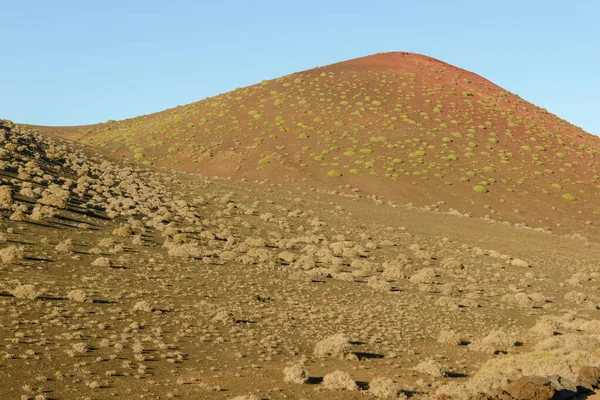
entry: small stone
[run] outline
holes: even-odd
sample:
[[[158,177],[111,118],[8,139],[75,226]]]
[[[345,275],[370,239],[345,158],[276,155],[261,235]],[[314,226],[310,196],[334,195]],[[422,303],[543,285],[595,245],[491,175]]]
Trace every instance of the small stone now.
[[[112,267],[112,263],[111,260],[105,257],[98,257],[93,261],[91,265],[94,266],[108,268]]]
[[[140,301],[134,304],[133,309],[133,311],[139,311],[150,312],[154,311],[154,309],[147,301],[143,300],[144,301]]]
[[[68,292],[67,297],[69,299],[75,301],[81,302],[85,302],[89,300],[88,296],[86,294],[83,290],[77,289]]]
[[[514,259],[511,261],[511,265],[513,266],[526,268],[530,267],[529,263],[526,262],[526,261],[519,259]]]

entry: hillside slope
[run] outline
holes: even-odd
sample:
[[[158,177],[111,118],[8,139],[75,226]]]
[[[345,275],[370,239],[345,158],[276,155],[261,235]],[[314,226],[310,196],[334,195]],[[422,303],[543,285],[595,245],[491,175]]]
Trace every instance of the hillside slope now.
[[[523,223],[548,229],[587,230],[600,216],[599,139],[506,91],[477,75],[428,57],[409,53],[384,53],[296,73],[155,114],[91,126],[48,129],[44,131],[71,138],[144,163],[208,175],[269,181],[292,186],[327,188],[349,192],[360,190],[363,194],[395,202],[438,207],[514,223]]]
[[[0,399],[149,398],[245,400],[286,398],[351,399],[540,399],[517,395],[509,382],[524,375],[559,376],[552,390],[560,390],[559,398],[570,398],[569,389],[578,381],[584,399],[593,392],[582,387],[599,386],[578,371],[590,371],[600,358],[600,298],[598,294],[600,245],[577,236],[566,237],[429,211],[373,203],[370,199],[284,188],[274,184],[224,180],[170,171],[165,173],[101,155],[85,146],[49,137],[0,121],[0,308]]]

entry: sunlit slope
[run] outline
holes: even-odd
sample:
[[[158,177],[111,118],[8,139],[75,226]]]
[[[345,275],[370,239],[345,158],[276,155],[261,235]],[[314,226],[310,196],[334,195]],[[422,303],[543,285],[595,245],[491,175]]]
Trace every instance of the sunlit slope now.
[[[423,202],[442,201],[461,204],[507,202],[511,205],[576,209],[591,217],[600,207],[600,190],[598,156],[600,145],[598,138],[472,73],[425,56],[407,53],[383,53],[297,73],[147,116],[91,126],[61,129],[59,133],[137,160],[142,163],[237,178],[266,179],[281,183],[305,183],[330,187],[350,186],[397,201]]]

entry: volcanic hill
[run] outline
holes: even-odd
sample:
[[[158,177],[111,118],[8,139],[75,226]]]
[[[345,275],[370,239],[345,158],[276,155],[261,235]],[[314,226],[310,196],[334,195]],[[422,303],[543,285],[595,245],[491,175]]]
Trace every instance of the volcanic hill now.
[[[0,336],[0,399],[196,399],[249,400],[293,398],[347,400],[389,399],[442,400],[506,400],[599,399],[600,393],[600,280],[598,139],[474,74],[427,57],[405,53],[388,53],[362,58],[291,75],[148,116],[81,127],[36,127],[0,120]]]
[[[472,73],[426,56],[397,52],[372,55],[293,74],[150,115],[88,126],[49,129],[54,133],[151,165],[238,179],[262,180],[289,185],[360,191],[366,195],[392,202],[426,206],[529,225],[553,230],[567,223],[570,229],[598,218],[600,185],[598,156],[600,143],[598,138]],[[573,214],[579,222],[573,226]]]

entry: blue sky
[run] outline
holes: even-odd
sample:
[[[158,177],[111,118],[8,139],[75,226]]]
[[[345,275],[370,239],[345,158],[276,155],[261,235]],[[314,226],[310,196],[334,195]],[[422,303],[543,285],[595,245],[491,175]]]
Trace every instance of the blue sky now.
[[[600,85],[600,23],[600,1],[507,1],[497,2],[462,0],[372,1],[226,1],[185,0],[23,1],[0,0],[2,19],[0,26],[0,118],[43,125],[76,125],[137,116],[192,102],[240,87],[310,68],[379,52],[409,51],[428,55],[474,72],[591,132],[600,135],[600,119],[597,114]]]

